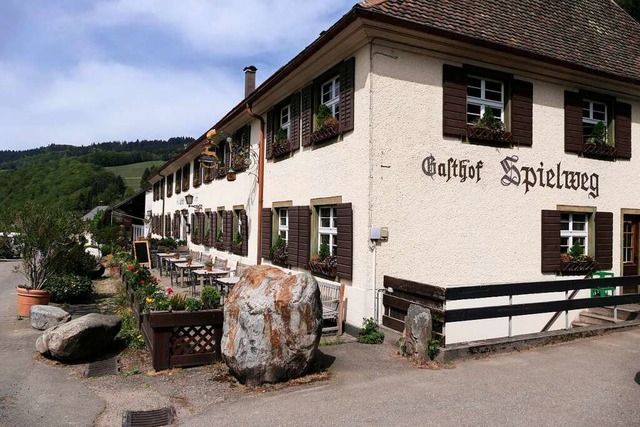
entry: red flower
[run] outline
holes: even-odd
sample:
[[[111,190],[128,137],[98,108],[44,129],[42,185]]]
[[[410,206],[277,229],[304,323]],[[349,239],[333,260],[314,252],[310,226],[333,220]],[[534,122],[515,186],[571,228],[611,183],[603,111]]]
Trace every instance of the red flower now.
[[[134,265],[132,264],[131,263],[128,267],[128,271],[133,271],[134,269]]]
[[[145,284],[145,280],[140,280],[140,284],[143,285]]]
[[[172,288],[171,287],[167,287],[165,290],[167,294],[170,294],[174,292]]]

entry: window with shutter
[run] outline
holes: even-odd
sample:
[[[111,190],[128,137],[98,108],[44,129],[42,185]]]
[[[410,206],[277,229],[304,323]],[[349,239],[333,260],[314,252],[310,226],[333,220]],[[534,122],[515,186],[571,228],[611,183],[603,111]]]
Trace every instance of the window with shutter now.
[[[199,187],[202,183],[202,169],[201,163],[199,158],[195,158],[197,159],[194,159],[194,165],[193,184],[194,188]]]
[[[457,67],[446,64],[443,67],[443,135],[460,137],[467,142],[504,146],[532,146],[532,137],[533,83],[514,79],[512,75],[504,73],[471,66]]]
[[[180,194],[182,190],[182,171],[181,169],[175,172],[175,188],[174,190],[175,194]]]
[[[542,241],[541,253],[542,257],[541,269],[543,273],[559,273],[563,275],[585,275],[597,269],[612,269],[613,226],[612,213],[608,212],[601,212],[589,213],[590,207],[575,211],[543,210],[541,219]]]
[[[166,192],[167,198],[171,197],[173,193],[173,185],[174,181],[173,180],[174,176],[173,174],[169,174],[171,175],[167,176],[167,183]]]
[[[238,130],[234,135],[232,139],[233,142],[232,147],[232,152],[227,155],[227,166],[231,161],[231,168],[237,173],[244,171],[249,166],[250,160],[250,141],[251,127],[247,125]]]
[[[300,146],[300,93],[296,92],[286,99],[278,104],[271,110],[267,114],[266,154],[267,159],[283,157],[297,150]]]
[[[261,247],[262,257],[265,259],[271,259],[270,255],[271,251],[272,243],[272,212],[270,208],[263,208],[261,214]]]
[[[353,130],[354,126],[355,67],[355,58],[350,58],[331,69],[313,81],[313,83],[302,90],[301,95],[301,133],[303,146],[329,141],[339,135]]]
[[[571,152],[598,159],[631,159],[631,108],[630,104],[618,102],[612,97],[586,92],[579,92],[565,91],[565,98],[564,118],[565,124],[565,152]]]
[[[190,163],[185,165],[182,169],[182,191],[185,191],[189,190],[190,186]]]
[[[231,252],[233,239],[234,229],[234,211],[224,211],[223,232],[223,249],[226,251]]]

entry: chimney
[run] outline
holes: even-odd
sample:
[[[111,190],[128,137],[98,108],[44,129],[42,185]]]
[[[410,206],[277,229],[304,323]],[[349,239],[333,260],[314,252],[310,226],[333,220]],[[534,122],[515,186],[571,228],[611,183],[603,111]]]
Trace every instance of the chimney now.
[[[255,77],[257,69],[255,66],[251,65],[244,68],[245,76],[245,98],[252,92],[256,89],[256,82]]]

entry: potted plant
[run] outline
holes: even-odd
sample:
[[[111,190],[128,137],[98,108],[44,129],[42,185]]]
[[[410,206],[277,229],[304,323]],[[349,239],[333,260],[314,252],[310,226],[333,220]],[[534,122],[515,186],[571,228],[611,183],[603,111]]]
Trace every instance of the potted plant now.
[[[287,131],[281,128],[280,127],[274,136],[274,140],[272,148],[274,156],[278,156],[289,153],[290,151],[289,141],[287,135]]]
[[[205,267],[207,271],[212,271],[213,269],[213,262],[209,260],[210,261],[205,262]]]
[[[567,253],[561,254],[561,273],[565,275],[578,275],[587,274],[598,269],[598,263],[591,257],[585,254],[583,248],[576,242],[571,247]]]
[[[467,138],[471,141],[477,141],[504,144],[510,144],[512,140],[512,136],[510,132],[506,132],[502,119],[496,118],[491,108],[486,108],[484,114],[472,123],[466,125]]]
[[[193,260],[192,255],[191,257],[190,255],[186,257],[186,262],[187,266],[191,266]]]
[[[324,241],[320,246],[320,247],[317,255],[312,256],[309,262],[309,267],[312,273],[318,274],[322,276],[333,278],[337,275],[337,257],[330,254],[329,245]]]
[[[242,245],[243,241],[241,233],[237,231],[232,242],[232,253],[239,255],[242,255]]]
[[[320,104],[315,115],[315,130],[311,135],[311,143],[317,143],[326,140],[338,134],[339,132],[339,122],[333,115],[330,109],[325,104]]]
[[[288,248],[286,243],[279,235],[277,239],[270,251],[270,256],[272,263],[284,266],[288,266]]]
[[[616,147],[608,143],[608,132],[606,124],[602,121],[599,121],[594,127],[590,135],[585,138],[585,143],[583,149],[583,153],[601,157],[615,157],[617,151]]]
[[[83,230],[82,221],[74,214],[36,203],[28,202],[23,208],[12,213],[7,227],[15,232],[14,241],[19,250],[22,261],[21,269],[18,265],[13,271],[20,274],[26,279],[26,283],[17,287],[17,295],[18,315],[25,317],[29,316],[30,305],[37,305],[48,304],[52,296],[46,289],[49,280],[57,274],[60,266],[64,264],[68,248],[77,244],[77,240]]]
[[[222,230],[218,230],[216,238],[215,246],[217,250],[222,250],[224,249],[223,234]]]

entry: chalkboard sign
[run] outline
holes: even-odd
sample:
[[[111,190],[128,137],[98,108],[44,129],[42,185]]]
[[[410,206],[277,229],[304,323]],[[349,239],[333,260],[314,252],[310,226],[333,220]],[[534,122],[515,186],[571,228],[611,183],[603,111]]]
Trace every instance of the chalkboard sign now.
[[[144,240],[139,241],[134,241],[133,244],[134,253],[134,257],[139,264],[151,268],[151,261],[149,248],[148,241]]]

